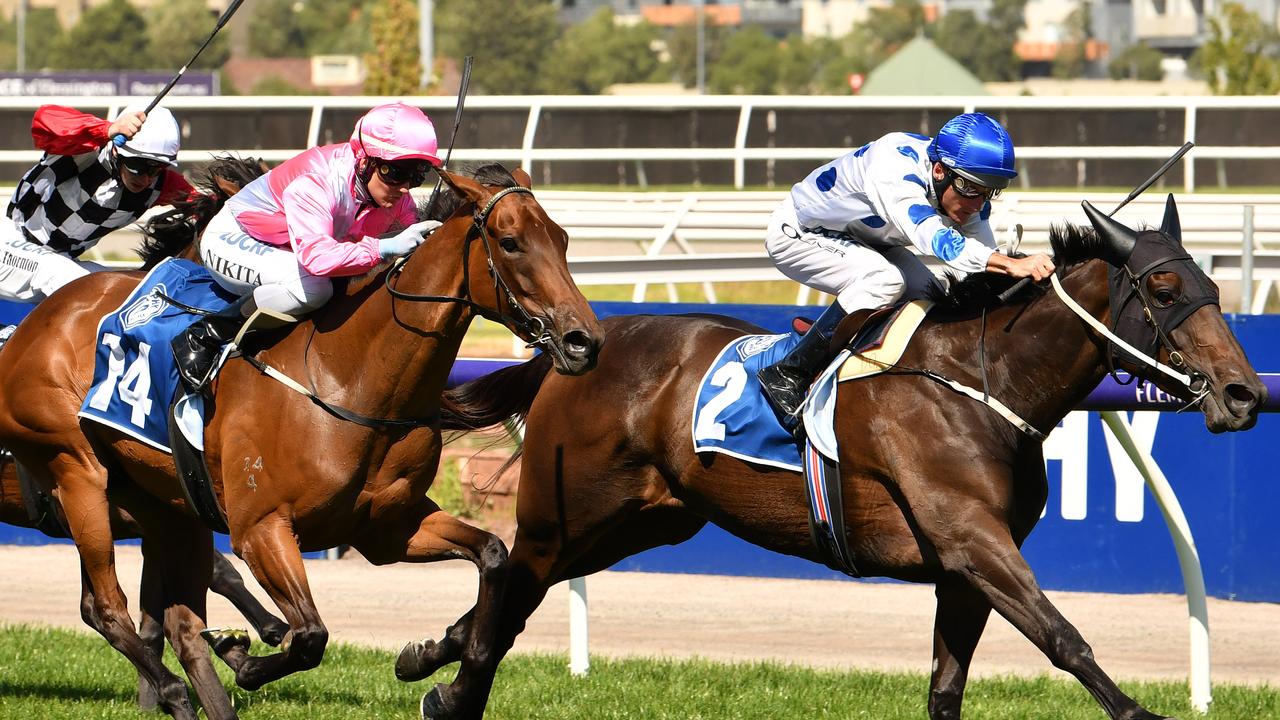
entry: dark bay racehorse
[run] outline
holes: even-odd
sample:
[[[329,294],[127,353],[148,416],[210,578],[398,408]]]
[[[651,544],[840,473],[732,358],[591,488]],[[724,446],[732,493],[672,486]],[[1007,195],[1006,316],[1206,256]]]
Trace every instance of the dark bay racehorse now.
[[[237,684],[248,689],[320,663],[328,636],[309,591],[301,551],[351,544],[374,564],[466,558],[480,569],[477,617],[497,607],[506,549],[497,537],[452,518],[426,497],[440,453],[439,398],[466,328],[477,313],[493,318],[556,357],[557,370],[571,375],[593,368],[604,333],[568,273],[565,236],[528,191],[528,176],[488,165],[473,178],[442,172],[449,189],[442,227],[408,258],[340,289],[325,307],[263,348],[244,348],[267,365],[313,389],[314,399],[262,374],[247,362],[230,361],[219,377],[205,431],[206,456],[230,530],[232,545],[282,611],[291,628],[279,653],[250,657],[246,643],[223,639],[216,648],[235,671]],[[114,570],[107,485],[128,484],[169,515],[149,518],[143,532],[164,531],[158,567],[172,587],[166,617],[179,614],[184,632],[170,643],[189,645],[202,627],[210,550],[209,533],[188,513],[171,457],[107,427],[75,418],[92,376],[97,319],[119,306],[141,276],[101,273],[74,282],[34,310],[0,354],[0,440],[44,487],[57,489],[91,589],[98,628],[159,690],[161,708],[178,718],[196,718],[182,682],[147,653],[130,624]],[[206,653],[200,657],[179,655],[209,718],[235,717]],[[456,683],[466,691],[473,668],[487,673],[489,639],[477,632]]]
[[[1127,319],[1145,305],[1160,325],[1158,357],[1191,375],[1191,389],[1111,353],[1112,346],[1053,292],[1025,291],[1004,305],[996,297],[1012,280],[985,274],[966,279],[926,318],[894,371],[841,385],[835,408],[846,537],[860,573],[936,584],[934,663],[928,705],[930,718],[958,718],[972,655],[992,608],[1004,616],[1058,667],[1076,676],[1112,718],[1157,718],[1121,691],[1098,666],[1087,643],[1042,593],[1019,549],[1046,505],[1047,485],[1041,441],[983,405],[909,369],[927,369],[980,390],[986,376],[991,395],[1045,434],[1094,389],[1113,361],[1198,404],[1211,432],[1245,430],[1254,424],[1266,391],[1221,317],[1216,288],[1183,249],[1171,197],[1162,229],[1134,232],[1095,212],[1097,232],[1058,229],[1052,239],[1065,291],[1093,318],[1113,324],[1107,273],[1114,273],[1123,336],[1140,349],[1153,347]],[[491,670],[505,653],[551,585],[598,571],[644,549],[685,541],[709,521],[751,542],[782,553],[823,561],[810,538],[805,485],[800,475],[714,453],[695,454],[691,429],[694,393],[717,353],[732,339],[761,330],[729,318],[709,316],[630,316],[605,320],[609,341],[594,372],[579,378],[548,374],[551,358],[542,356],[446,392],[447,427],[480,427],[523,414],[526,424],[515,537]],[[448,630],[443,640],[413,643],[401,652],[396,671],[402,679],[419,679],[456,658],[472,632],[487,635],[475,610]],[[425,717],[476,717],[486,698],[460,695],[457,687],[438,686],[422,699]],[[1100,257],[1131,268],[1134,282]]]

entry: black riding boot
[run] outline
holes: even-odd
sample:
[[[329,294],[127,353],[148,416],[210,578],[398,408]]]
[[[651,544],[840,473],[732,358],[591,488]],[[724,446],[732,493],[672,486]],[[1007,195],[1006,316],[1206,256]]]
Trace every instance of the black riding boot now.
[[[217,313],[202,317],[173,339],[172,348],[179,372],[185,384],[194,392],[200,391],[208,381],[214,365],[226,344],[232,341],[256,308],[252,294],[249,293]]]
[[[822,367],[831,357],[829,346],[833,335],[840,322],[847,314],[838,302],[834,302],[816,321],[800,340],[799,344],[780,361],[760,370],[757,375],[767,398],[784,423],[797,419],[797,414],[805,398],[809,387]]]

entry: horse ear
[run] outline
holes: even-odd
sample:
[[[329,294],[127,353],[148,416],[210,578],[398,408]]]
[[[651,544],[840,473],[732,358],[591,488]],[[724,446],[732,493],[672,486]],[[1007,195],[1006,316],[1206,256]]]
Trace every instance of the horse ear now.
[[[527,189],[531,189],[532,183],[530,175],[521,168],[516,168],[510,172],[514,180],[521,186]]]
[[[445,184],[475,204],[479,204],[488,198],[490,193],[480,184],[473,179],[441,169],[437,171]]]
[[[1170,193],[1167,197],[1164,215],[1160,229],[1162,233],[1166,234],[1181,243],[1181,232],[1179,216],[1173,194]]]
[[[1102,240],[1103,249],[1099,256],[1114,267],[1122,267],[1130,257],[1136,245],[1137,237],[1135,232],[1131,229],[1096,209],[1092,204],[1085,200],[1082,205],[1086,215]]]

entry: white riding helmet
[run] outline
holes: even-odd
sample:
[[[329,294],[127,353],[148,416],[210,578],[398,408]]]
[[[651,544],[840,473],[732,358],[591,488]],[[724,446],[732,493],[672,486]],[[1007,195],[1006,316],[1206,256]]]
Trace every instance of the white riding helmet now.
[[[180,131],[177,121],[167,108],[157,106],[149,112],[140,130],[116,150],[120,155],[128,157],[138,157],[166,163],[172,167],[177,167],[177,157],[180,146]],[[119,115],[146,110],[144,105],[130,105],[123,109]]]

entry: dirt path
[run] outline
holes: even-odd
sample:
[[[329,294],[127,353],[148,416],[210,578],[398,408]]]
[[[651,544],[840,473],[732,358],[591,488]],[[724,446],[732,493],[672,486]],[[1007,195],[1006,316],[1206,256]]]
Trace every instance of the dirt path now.
[[[728,660],[769,659],[818,666],[929,671],[934,603],[930,586],[605,572],[588,580],[591,651],[603,655],[696,656]],[[437,635],[474,602],[475,571],[463,562],[375,568],[356,555],[337,561],[308,561],[308,571],[316,601],[334,640],[397,650],[409,639]],[[1180,596],[1050,593],[1051,599],[1092,645],[1100,664],[1116,678],[1185,679],[1188,666],[1188,624],[1185,601]],[[0,586],[0,623],[41,623],[84,629],[78,614],[79,572],[73,547],[59,545],[36,547],[0,546],[0,567],[6,568]],[[1280,684],[1280,605],[1210,600],[1214,682]],[[1056,673],[1040,653],[997,616],[990,623],[974,663],[980,675]],[[567,651],[567,589],[554,588],[517,643],[517,651]],[[123,586],[129,596],[136,597],[141,558],[136,546],[124,546],[117,553]],[[210,625],[244,625],[227,602],[215,597],[210,604]]]

